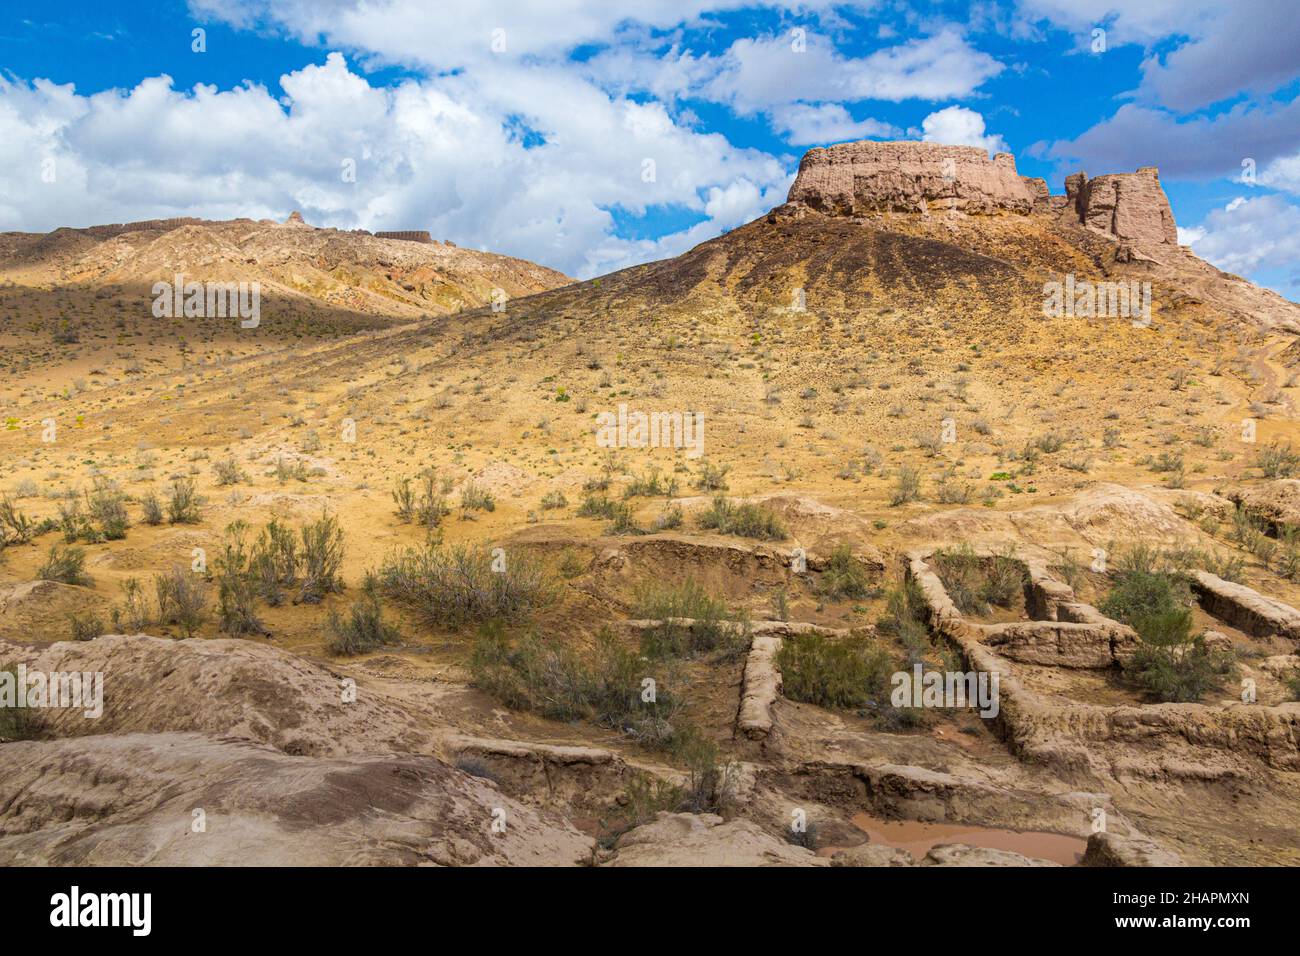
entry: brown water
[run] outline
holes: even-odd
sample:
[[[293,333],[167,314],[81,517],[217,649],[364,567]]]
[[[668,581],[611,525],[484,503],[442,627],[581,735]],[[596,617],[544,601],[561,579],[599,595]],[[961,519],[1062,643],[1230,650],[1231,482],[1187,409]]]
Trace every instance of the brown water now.
[[[1021,831],[973,825],[881,820],[866,813],[858,813],[852,819],[853,824],[868,835],[871,843],[906,850],[919,861],[933,846],[949,843],[959,843],[978,847],[1010,851],[1029,857],[1049,860],[1068,867],[1080,862],[1088,841],[1078,837],[1042,831]],[[819,851],[819,855],[831,855],[837,848],[827,848]]]

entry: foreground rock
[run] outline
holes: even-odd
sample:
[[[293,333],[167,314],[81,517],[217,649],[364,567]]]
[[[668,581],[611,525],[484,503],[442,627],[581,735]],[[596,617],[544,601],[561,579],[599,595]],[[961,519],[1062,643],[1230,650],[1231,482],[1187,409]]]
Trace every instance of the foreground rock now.
[[[1120,836],[1112,833],[1095,833],[1089,839],[1087,848],[1081,866],[1138,867],[1183,866],[1184,862],[1178,855],[1145,838]]]
[[[615,846],[615,854],[605,865],[624,866],[826,866],[829,861],[804,848],[782,841],[751,821],[740,819],[725,822],[717,815],[660,812],[654,821],[638,827],[621,836]]]
[[[455,770],[435,758],[409,755],[377,755],[340,758],[291,757],[263,746],[193,734],[165,733],[91,737],[53,741],[7,743],[0,750],[0,863],[4,865],[313,865],[576,865],[589,859],[593,841],[562,821],[512,800],[486,781]],[[504,832],[493,831],[493,820],[504,821]]]

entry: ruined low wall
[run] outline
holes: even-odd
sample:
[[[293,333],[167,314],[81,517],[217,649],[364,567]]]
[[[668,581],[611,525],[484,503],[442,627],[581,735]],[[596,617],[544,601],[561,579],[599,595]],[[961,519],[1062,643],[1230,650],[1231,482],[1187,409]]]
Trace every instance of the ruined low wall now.
[[[907,556],[906,572],[919,586],[927,602],[932,629],[954,643],[971,668],[1000,674],[1000,710],[992,724],[1014,754],[1024,760],[1055,765],[1060,769],[1088,769],[1093,763],[1087,744],[1118,744],[1138,750],[1156,752],[1155,759],[1127,761],[1127,772],[1175,774],[1182,777],[1220,777],[1225,766],[1240,757],[1252,758],[1278,770],[1300,771],[1300,702],[1268,707],[1257,705],[1164,704],[1110,707],[1046,699],[1027,689],[1012,673],[1007,661],[982,644],[983,629],[965,620],[920,552]],[[1182,745],[1218,752],[1223,759],[1214,767],[1211,761],[1181,759],[1176,750]]]
[[[1018,560],[1026,571],[1025,598],[1026,613],[1034,620],[991,624],[983,624],[962,619],[976,640],[987,646],[996,648],[999,655],[1013,662],[1070,668],[1103,669],[1127,664],[1137,646],[1138,638],[1132,629],[1103,615],[1093,607],[1079,601],[1069,585],[1052,577],[1045,565],[1033,559]],[[932,551],[921,551],[916,554],[923,561],[928,561]],[[994,552],[977,550],[981,556],[994,556]]]
[[[1300,612],[1289,606],[1259,593],[1246,586],[1224,580],[1206,571],[1194,571],[1191,575],[1192,590],[1204,610],[1235,628],[1256,636],[1268,636],[1279,635],[1292,640],[1300,640]]]
[[[782,690],[781,676],[776,664],[776,658],[783,640],[779,635],[755,635],[745,666],[740,706],[736,724],[737,732],[751,740],[763,740],[770,736],[773,728],[773,707]]]
[[[372,233],[376,238],[418,242],[432,244],[433,240],[429,232],[421,230],[417,231],[383,231]]]
[[[1137,637],[1129,628],[1117,623],[1096,623],[1044,621],[1033,621],[986,625],[973,625],[982,631],[984,645],[996,648],[1000,655],[1010,660],[1022,663],[1075,668],[1103,669],[1121,665],[1128,659],[1136,645]]]
[[[106,224],[88,227],[84,231],[97,237],[108,238],[125,232],[147,230],[170,230],[186,225],[201,224],[203,220],[193,217],[180,217],[178,218],[145,220],[127,223]]]

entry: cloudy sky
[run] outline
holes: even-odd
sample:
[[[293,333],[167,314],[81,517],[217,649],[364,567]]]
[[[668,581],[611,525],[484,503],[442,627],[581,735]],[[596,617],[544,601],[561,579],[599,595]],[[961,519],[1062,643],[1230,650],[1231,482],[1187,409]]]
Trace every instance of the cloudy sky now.
[[[1082,167],[1091,175],[1158,165],[1185,241],[1209,260],[1300,300],[1300,10],[1294,0],[979,0],[970,3],[826,2],[780,5],[746,0],[198,0],[127,4],[6,0],[0,20],[0,230],[32,230],[181,215],[282,218],[297,208],[315,225],[428,230],[460,244],[520,255],[582,278],[681,252],[782,202],[802,152],[810,146],[860,138],[924,139],[1013,151],[1022,174],[1044,176],[1058,193],[1066,174]]]

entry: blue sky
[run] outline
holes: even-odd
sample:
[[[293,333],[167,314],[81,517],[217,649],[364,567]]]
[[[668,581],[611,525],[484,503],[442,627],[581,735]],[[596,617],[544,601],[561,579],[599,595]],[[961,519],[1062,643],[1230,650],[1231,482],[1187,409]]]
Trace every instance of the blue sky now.
[[[423,228],[457,243],[520,255],[582,277],[673,254],[753,218],[783,200],[800,155],[810,146],[851,139],[924,138],[1012,151],[1022,174],[1042,176],[1060,193],[1064,175],[1082,167],[1091,175],[1158,165],[1185,241],[1210,261],[1300,299],[1300,17],[1292,0],[1248,0],[1230,5],[1188,0],[983,0],[977,3],[829,2],[783,5],[724,0],[631,0],[623,2],[484,0],[471,6],[399,0],[202,0],[119,5],[72,0],[56,4],[8,1],[0,28],[0,200],[0,229],[36,230],[176,215],[282,217],[299,208],[312,224],[379,229]]]

